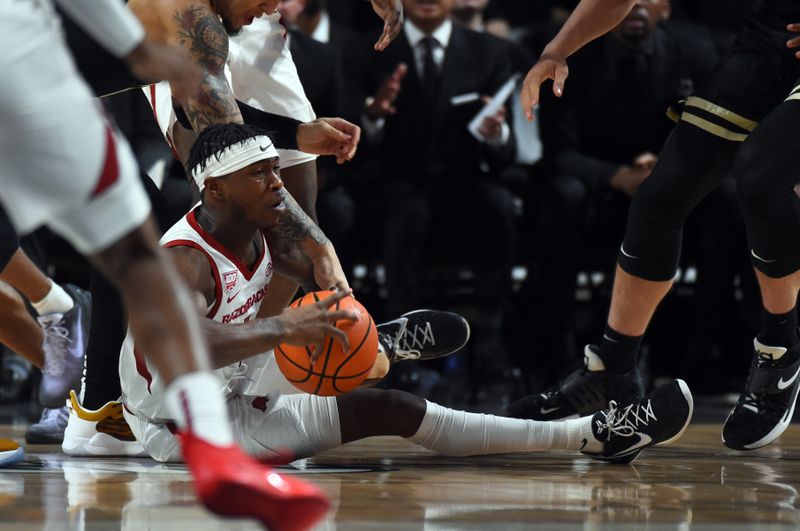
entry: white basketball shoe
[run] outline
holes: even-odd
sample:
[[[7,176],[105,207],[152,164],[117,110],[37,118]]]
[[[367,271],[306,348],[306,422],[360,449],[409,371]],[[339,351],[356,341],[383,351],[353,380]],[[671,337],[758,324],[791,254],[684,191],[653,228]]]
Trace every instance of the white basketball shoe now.
[[[130,457],[147,456],[141,444],[137,441],[123,415],[122,403],[117,401],[111,401],[94,411],[83,409],[74,391],[70,391],[70,396],[67,405],[69,412],[69,417],[62,445],[62,449],[66,455],[75,456],[126,456]]]

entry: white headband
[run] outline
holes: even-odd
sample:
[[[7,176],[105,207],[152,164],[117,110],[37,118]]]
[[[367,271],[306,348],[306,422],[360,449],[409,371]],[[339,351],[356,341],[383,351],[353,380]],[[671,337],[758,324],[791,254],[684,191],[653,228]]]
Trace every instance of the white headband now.
[[[201,192],[204,188],[205,179],[225,176],[256,162],[274,157],[278,157],[278,153],[269,137],[265,135],[261,135],[247,139],[242,143],[231,146],[218,153],[211,156],[202,164],[198,164],[192,171],[192,177]]]

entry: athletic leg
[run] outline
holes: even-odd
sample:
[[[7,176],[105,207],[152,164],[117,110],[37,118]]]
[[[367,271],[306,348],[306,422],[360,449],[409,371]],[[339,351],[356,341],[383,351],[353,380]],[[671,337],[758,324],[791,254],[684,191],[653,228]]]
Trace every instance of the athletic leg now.
[[[746,224],[751,258],[761,290],[763,305],[762,326],[754,342],[754,356],[746,388],[727,420],[723,430],[723,440],[728,447],[741,450],[758,448],[772,442],[789,426],[800,385],[797,375],[800,371],[800,345],[798,341],[797,298],[800,287],[800,203],[795,188],[798,178],[797,169],[800,165],[800,141],[797,137],[796,130],[800,114],[800,101],[793,95],[768,115],[744,144],[737,155],[733,171]],[[794,92],[800,93],[800,86]]]
[[[29,361],[41,370],[44,365],[44,334],[41,328],[32,318],[22,298],[17,291],[5,282],[0,281],[0,342]]]
[[[618,385],[604,382],[604,374],[623,375],[634,371],[642,337],[660,301],[669,290],[679,259],[683,226],[689,213],[700,200],[724,178],[731,168],[735,151],[759,123],[788,93],[800,67],[795,59],[785,52],[785,25],[796,11],[791,7],[760,3],[750,14],[750,20],[718,64],[710,78],[695,95],[686,100],[675,129],[668,139],[653,172],[637,191],[630,206],[627,229],[618,258],[618,267],[607,324],[599,347],[589,346],[585,349],[586,371],[578,371],[542,395],[527,397],[515,404],[516,414],[533,418],[560,418],[564,415],[599,408],[610,398],[621,398]],[[556,416],[544,417],[544,412],[551,413]]]
[[[86,358],[84,380],[80,400],[81,405],[90,410],[97,410],[109,402],[117,401],[121,395],[118,370],[120,351],[126,332],[126,320],[120,295],[115,288],[96,268],[92,268],[90,275],[90,290],[92,298],[91,332],[86,349]],[[169,218],[169,210],[161,193],[151,179],[141,171],[139,176],[152,207],[161,234],[177,220]]]

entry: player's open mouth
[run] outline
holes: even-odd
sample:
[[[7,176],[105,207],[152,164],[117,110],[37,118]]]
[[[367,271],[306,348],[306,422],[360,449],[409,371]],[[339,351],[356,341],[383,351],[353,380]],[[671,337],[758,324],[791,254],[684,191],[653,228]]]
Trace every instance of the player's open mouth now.
[[[281,211],[286,209],[286,204],[284,198],[285,198],[284,194],[280,194],[279,198],[276,202],[271,205],[270,204],[270,208],[277,210],[281,210]]]

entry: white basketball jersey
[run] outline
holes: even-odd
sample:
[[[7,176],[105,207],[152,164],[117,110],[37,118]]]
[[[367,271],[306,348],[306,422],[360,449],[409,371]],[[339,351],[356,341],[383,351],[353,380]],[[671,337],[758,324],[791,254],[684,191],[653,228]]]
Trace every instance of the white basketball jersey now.
[[[242,29],[238,35],[229,39],[229,53],[225,69],[226,76],[236,98],[241,101],[259,110],[293,118],[305,122],[314,120],[316,116],[302,86],[288,46],[287,31],[280,21],[280,14],[264,15]],[[142,87],[161,130],[170,143],[172,128],[177,120],[173,108],[170,86],[168,81]]]
[[[273,273],[273,266],[266,242],[262,234],[262,251],[254,266],[249,268],[199,225],[192,210],[165,233],[161,240],[161,246],[168,248],[180,246],[196,249],[204,254],[209,262],[215,282],[216,293],[214,302],[208,308],[207,317],[221,323],[244,323],[256,317]],[[156,422],[170,420],[163,404],[163,381],[155,369],[135,347],[132,336],[129,330],[122,347],[119,366],[124,405],[133,413]],[[235,393],[251,396],[261,396],[281,385],[282,376],[278,369],[271,351],[238,363],[216,370],[227,393]]]
[[[238,35],[230,39],[228,62],[231,85],[237,99],[257,109],[291,117],[304,122],[315,120],[315,115],[311,105],[305,94],[289,49],[288,32],[281,22],[281,15],[277,13],[272,15],[264,15],[242,29]]]

